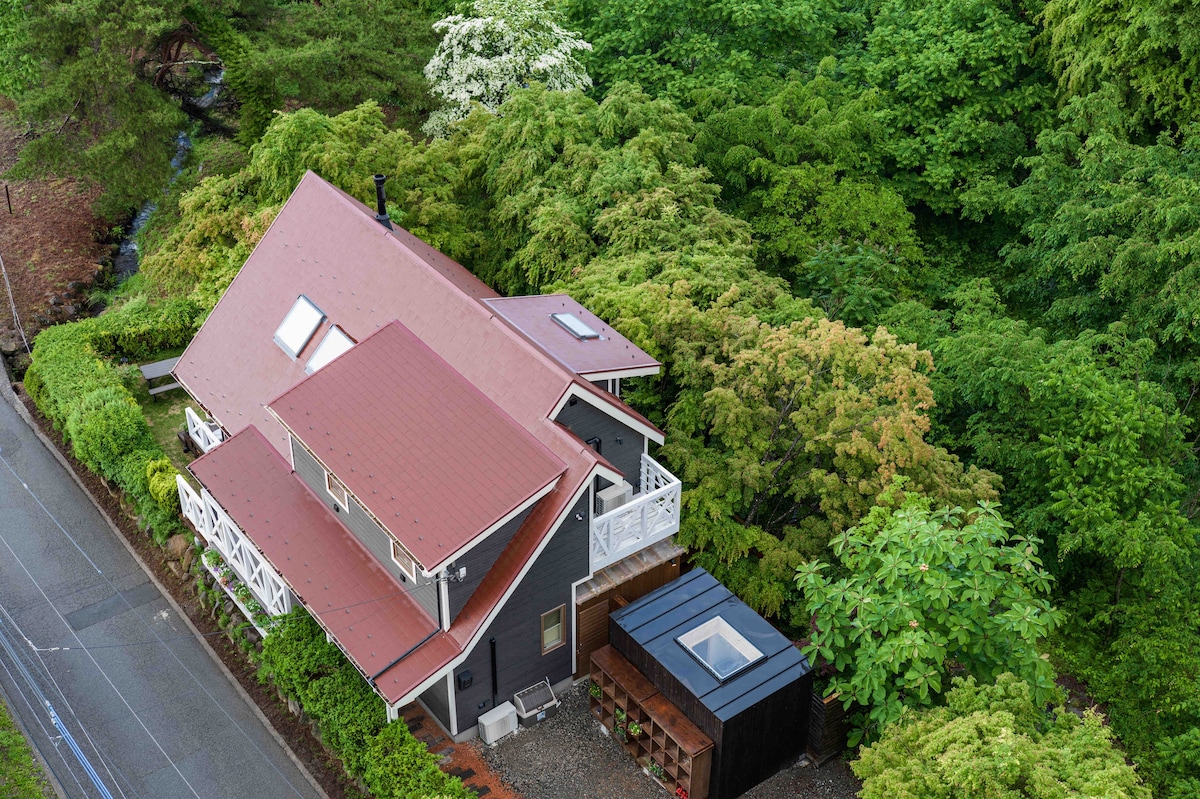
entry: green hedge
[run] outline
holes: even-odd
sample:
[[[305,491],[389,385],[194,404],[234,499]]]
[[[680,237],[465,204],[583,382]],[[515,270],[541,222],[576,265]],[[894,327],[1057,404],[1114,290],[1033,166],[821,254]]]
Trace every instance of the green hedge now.
[[[325,743],[340,756],[347,773],[362,780],[375,799],[425,799],[436,796],[451,799],[470,799],[476,795],[458,780],[439,770],[437,758],[429,753],[425,745],[414,738],[404,723],[386,723],[386,706],[336,647],[326,641],[324,632],[302,607],[282,619],[264,640],[259,673],[260,682],[275,684],[286,696],[299,702],[307,714],[318,723]]]
[[[64,435],[79,460],[96,473],[119,486],[134,503],[137,513],[148,521],[159,543],[183,529],[178,517],[180,509],[175,486],[176,472],[155,440],[128,385],[137,373],[130,368],[114,366],[114,359],[144,360],[158,352],[188,343],[198,327],[198,308],[187,300],[175,300],[154,305],[138,297],[98,317],[52,327],[37,335],[31,365],[25,376],[25,389],[43,415]]]

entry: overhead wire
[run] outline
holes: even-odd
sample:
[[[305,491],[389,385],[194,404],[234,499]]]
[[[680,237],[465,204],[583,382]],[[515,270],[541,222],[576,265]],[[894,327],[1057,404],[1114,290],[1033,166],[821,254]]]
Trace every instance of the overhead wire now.
[[[116,595],[121,597],[126,606],[151,634],[157,643],[163,647],[249,744],[296,796],[304,796],[228,711],[213,695],[206,686],[157,632],[136,610],[128,598],[113,585],[111,581],[49,510],[36,494],[20,476],[0,451],[0,461],[35,501],[45,514],[72,543]],[[133,715],[175,771],[196,797],[200,799],[199,795],[133,709],[72,628],[72,636]],[[35,584],[47,603],[69,630],[70,625],[49,599],[4,537],[0,534],[0,539],[21,567]]]

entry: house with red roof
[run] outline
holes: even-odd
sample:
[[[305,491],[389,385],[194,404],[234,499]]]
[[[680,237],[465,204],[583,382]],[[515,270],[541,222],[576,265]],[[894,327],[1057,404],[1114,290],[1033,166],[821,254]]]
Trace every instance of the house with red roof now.
[[[662,444],[663,433],[620,399],[621,381],[657,374],[660,364],[567,295],[501,297],[459,265],[408,232],[390,225],[381,198],[378,213],[309,172],[303,179],[172,371],[199,407],[187,409],[188,431],[201,455],[189,466],[194,482],[178,478],[183,513],[207,545],[219,553],[270,616],[303,605],[385,701],[393,718],[404,704],[419,700],[455,739],[474,735],[478,718],[540,680],[558,688],[587,671],[591,653],[608,642],[608,612],[667,583],[679,574],[679,480],[649,456],[650,443]]]

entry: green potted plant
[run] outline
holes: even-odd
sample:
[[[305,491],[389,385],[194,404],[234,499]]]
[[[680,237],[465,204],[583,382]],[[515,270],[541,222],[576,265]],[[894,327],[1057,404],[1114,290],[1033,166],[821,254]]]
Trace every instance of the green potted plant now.
[[[600,699],[602,695],[602,690],[600,685],[596,682],[592,681],[589,687],[589,693],[591,697],[596,699]]]
[[[641,724],[636,721],[630,721],[627,726],[627,730],[629,735],[635,738],[640,736],[643,732],[643,728]]]
[[[648,764],[648,770],[651,775],[660,780],[664,779],[665,775],[663,767],[659,764],[653,761]]]

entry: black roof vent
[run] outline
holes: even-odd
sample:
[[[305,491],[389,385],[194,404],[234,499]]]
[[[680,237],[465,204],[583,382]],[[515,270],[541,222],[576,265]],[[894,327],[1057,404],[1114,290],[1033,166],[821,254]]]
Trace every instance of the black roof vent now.
[[[386,210],[386,200],[384,186],[386,176],[382,174],[375,174],[373,177],[375,182],[377,203],[377,214],[374,218],[387,229],[392,230],[392,226]]]

